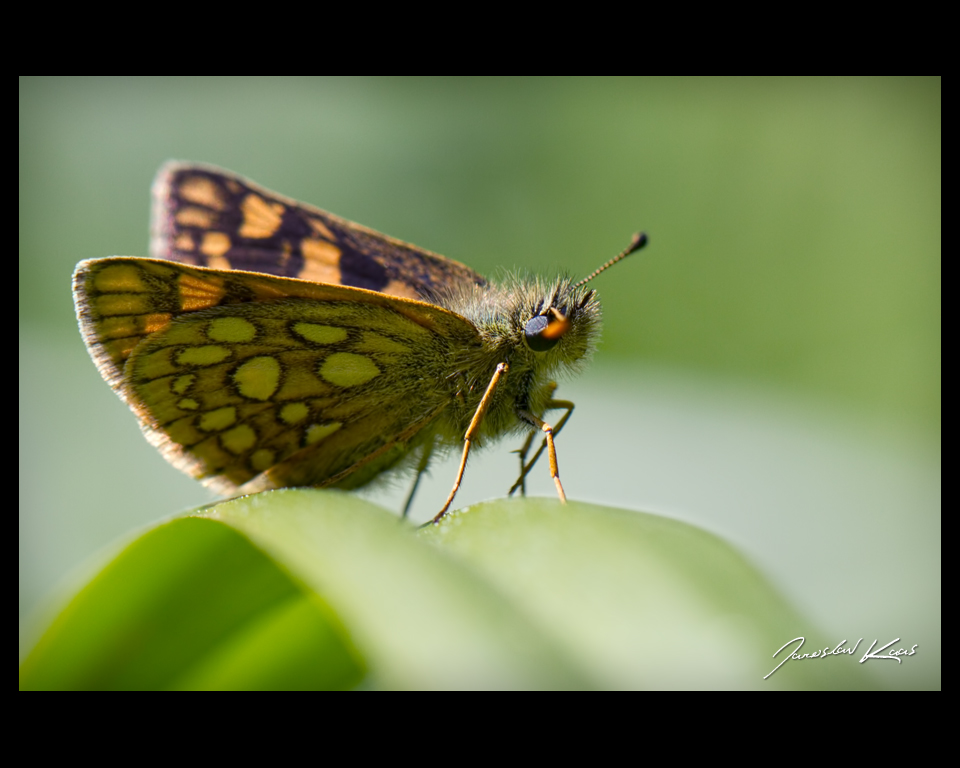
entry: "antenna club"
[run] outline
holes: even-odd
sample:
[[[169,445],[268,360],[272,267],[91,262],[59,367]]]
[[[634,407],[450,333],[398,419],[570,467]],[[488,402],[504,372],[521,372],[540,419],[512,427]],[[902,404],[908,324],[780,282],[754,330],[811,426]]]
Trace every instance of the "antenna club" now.
[[[648,242],[648,235],[644,232],[638,232],[633,235],[631,246],[627,249],[627,254],[630,254],[643,248]]]

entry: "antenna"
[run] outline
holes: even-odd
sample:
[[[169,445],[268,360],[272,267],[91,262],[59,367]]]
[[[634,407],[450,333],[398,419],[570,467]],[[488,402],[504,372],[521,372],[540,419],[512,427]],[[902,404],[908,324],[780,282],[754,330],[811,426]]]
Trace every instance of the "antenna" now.
[[[604,264],[599,268],[585,278],[574,285],[574,287],[578,287],[588,282],[604,271],[633,253],[643,248],[648,243],[648,237],[644,232],[634,234],[630,245],[615,257]]]

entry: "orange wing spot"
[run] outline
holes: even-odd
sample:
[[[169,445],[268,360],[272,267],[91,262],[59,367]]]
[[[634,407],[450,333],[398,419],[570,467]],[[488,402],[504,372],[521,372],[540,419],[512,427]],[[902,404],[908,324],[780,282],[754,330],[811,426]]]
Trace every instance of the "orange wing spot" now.
[[[304,238],[301,242],[301,252],[306,260],[312,260],[335,267],[339,266],[341,254],[341,249],[331,243],[321,239],[315,238]]]
[[[243,190],[243,186],[239,182],[234,179],[226,179],[225,184],[229,192],[236,194]]]
[[[308,217],[308,222],[314,233],[332,242],[336,242],[336,237],[326,225],[321,221],[314,218]]]
[[[149,292],[149,286],[144,283],[141,270],[135,265],[127,263],[109,265],[93,272],[93,286],[98,290],[105,293],[115,293],[119,292],[132,293]]]
[[[171,319],[171,315],[167,313],[156,313],[143,316],[141,320],[144,334],[152,334],[162,330],[169,326]]]
[[[421,298],[413,288],[408,284],[398,280],[391,280],[380,292],[404,298],[417,299]]]
[[[341,284],[342,280],[342,274],[338,267],[309,260],[305,260],[303,266],[297,277],[302,280],[318,283]]]
[[[179,187],[180,196],[193,203],[217,210],[223,211],[226,207],[222,190],[209,178],[200,176],[188,177],[182,181]]]
[[[185,272],[180,274],[179,283],[179,289],[180,305],[183,311],[192,311],[218,305],[226,293],[222,279],[207,276],[201,277]]]
[[[252,193],[246,196],[241,204],[241,209],[244,219],[239,231],[239,235],[246,238],[261,239],[273,236],[280,226],[285,207],[278,203],[269,203],[262,198]]]
[[[221,257],[228,251],[231,246],[231,242],[229,237],[226,233],[220,232],[207,232],[204,235],[200,248],[200,252],[206,256],[213,258]]]
[[[213,269],[224,270],[231,270],[232,266],[230,262],[227,258],[214,256],[215,257],[209,257],[205,266]]]
[[[200,208],[192,207],[187,207],[178,211],[175,215],[175,220],[179,225],[197,227],[205,229],[209,229],[214,227],[216,220],[216,214]]]
[[[173,244],[175,249],[181,251],[191,252],[195,250],[196,245],[191,234],[184,232],[176,236]]]

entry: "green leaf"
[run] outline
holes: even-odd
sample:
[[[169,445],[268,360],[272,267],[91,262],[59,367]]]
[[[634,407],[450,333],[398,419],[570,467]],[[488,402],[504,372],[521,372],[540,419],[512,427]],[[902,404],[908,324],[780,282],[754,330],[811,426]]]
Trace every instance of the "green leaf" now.
[[[348,641],[345,630],[320,597],[301,589],[286,573],[234,529],[195,517],[164,522],[131,542],[65,605],[20,668],[21,688],[41,689],[286,688],[339,688],[354,686],[364,675],[363,662]]]
[[[767,680],[763,679],[785,656],[772,654],[794,637],[807,635],[806,651],[818,646],[809,621],[796,613],[746,558],[717,536],[685,523],[654,515],[573,502],[563,505],[547,498],[487,503],[452,514],[441,525],[424,530],[422,535],[477,569],[508,599],[554,636],[601,688],[858,688],[872,685],[849,656],[789,662]]]
[[[547,688],[783,688],[864,687],[869,684],[850,657],[789,662],[766,681],[762,678],[776,666],[772,653],[811,625],[795,614],[747,561],[718,537],[677,521],[646,514],[540,499],[489,502],[453,513],[439,525],[420,530],[351,494],[312,490],[283,490],[227,501],[160,524],[130,542],[64,605],[20,667],[20,688],[34,689]]]

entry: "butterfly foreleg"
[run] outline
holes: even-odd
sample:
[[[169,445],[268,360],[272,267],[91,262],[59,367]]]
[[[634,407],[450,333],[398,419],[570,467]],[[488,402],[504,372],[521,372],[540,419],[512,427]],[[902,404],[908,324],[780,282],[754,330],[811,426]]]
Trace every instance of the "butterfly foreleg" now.
[[[493,375],[465,434],[463,452],[456,479],[452,489],[442,509],[432,520],[430,524],[435,524],[445,515],[455,496],[461,483],[471,443],[480,427],[482,420],[492,401],[493,394],[498,384],[508,371],[509,367],[508,363],[499,363]]]

